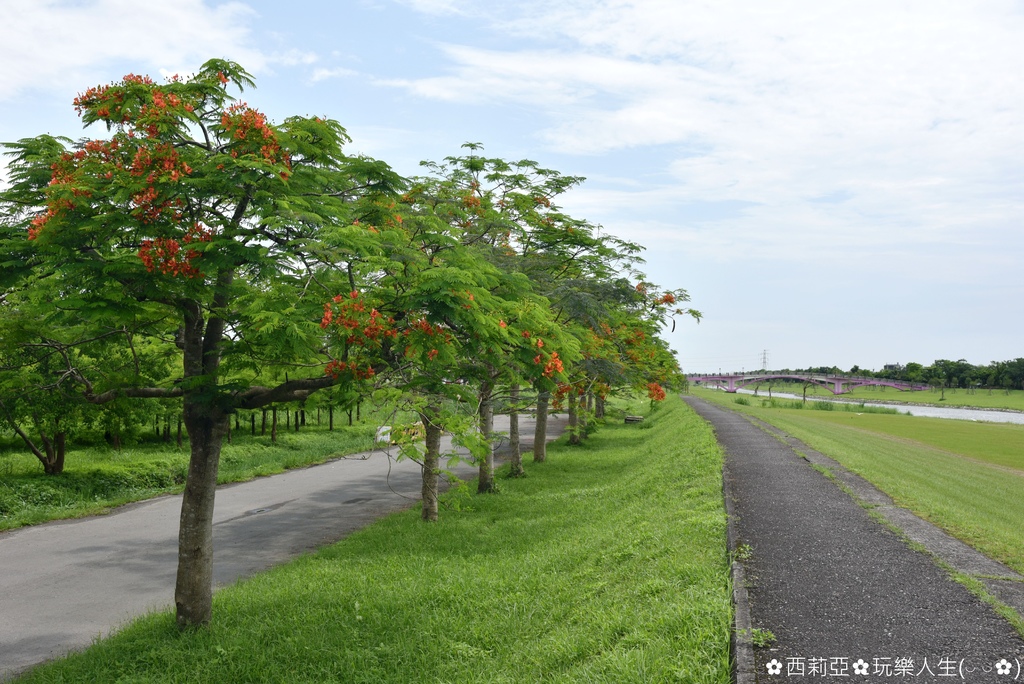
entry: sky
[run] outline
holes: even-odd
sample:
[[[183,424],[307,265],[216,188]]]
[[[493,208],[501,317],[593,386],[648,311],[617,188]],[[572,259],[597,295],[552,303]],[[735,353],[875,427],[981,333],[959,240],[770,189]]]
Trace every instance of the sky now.
[[[209,57],[234,59],[254,75],[257,87],[241,97],[277,122],[292,114],[328,116],[341,122],[353,139],[350,151],[383,159],[405,176],[420,173],[419,162],[460,154],[463,142],[481,142],[487,156],[528,160],[588,180],[559,201],[569,213],[644,246],[648,280],[665,288],[685,288],[703,320],[682,319],[664,335],[687,372],[740,371],[771,369],[829,366],[881,369],[884,364],[956,359],[982,364],[1024,356],[1024,4],[1019,0],[832,0],[558,0],[367,0],[279,1],[5,0],[0,1],[0,142],[42,134],[101,137],[103,129],[83,130],[71,104],[76,93],[133,72],[158,77],[192,73]]]

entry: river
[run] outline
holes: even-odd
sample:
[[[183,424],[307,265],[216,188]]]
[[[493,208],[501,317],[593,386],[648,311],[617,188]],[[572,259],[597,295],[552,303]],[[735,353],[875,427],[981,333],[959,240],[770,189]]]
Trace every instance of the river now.
[[[891,408],[903,413],[915,416],[984,422],[1024,424],[1024,412],[991,410],[983,409],[947,407],[939,407],[931,405],[899,404],[887,404],[868,402],[835,400],[813,397],[812,401],[824,401],[840,403],[862,403],[866,406]],[[800,395],[772,391],[772,398],[803,399]],[[737,392],[753,395],[753,390],[741,389]],[[767,392],[761,391],[757,396],[767,398]]]

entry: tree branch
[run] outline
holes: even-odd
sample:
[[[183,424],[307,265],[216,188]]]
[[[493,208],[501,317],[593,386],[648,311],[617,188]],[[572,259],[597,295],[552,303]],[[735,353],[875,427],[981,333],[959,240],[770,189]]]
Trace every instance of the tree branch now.
[[[23,441],[31,451],[42,463],[46,464],[46,457],[38,448],[31,439],[20,427],[15,420],[13,416],[1,399],[0,406],[9,425]]]
[[[185,391],[180,387],[170,388],[137,388],[133,387],[112,389],[99,394],[93,394],[90,383],[84,396],[88,402],[94,404],[102,404],[107,403],[119,397],[144,398],[171,398],[183,396]]]
[[[286,381],[274,388],[260,387],[252,387],[237,395],[235,402],[235,409],[255,409],[275,403],[303,400],[316,391],[336,385],[339,380],[327,375],[320,377]]]

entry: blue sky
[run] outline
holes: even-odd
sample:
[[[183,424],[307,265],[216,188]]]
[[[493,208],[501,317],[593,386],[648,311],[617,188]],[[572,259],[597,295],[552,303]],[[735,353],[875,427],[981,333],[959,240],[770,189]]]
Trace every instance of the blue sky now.
[[[339,120],[354,138],[351,150],[382,158],[404,174],[416,174],[419,161],[457,154],[465,141],[482,142],[489,155],[533,161],[589,180],[561,202],[572,213],[647,247],[647,273],[658,285],[686,288],[706,318],[698,325],[686,320],[667,336],[687,371],[758,369],[765,348],[772,368],[831,364],[879,369],[885,363],[964,358],[975,364],[1024,356],[1024,47],[1024,6],[1019,1],[861,0],[857,2],[628,0],[342,0],[334,2],[78,0],[6,0],[0,7],[0,141],[44,133],[84,136],[70,102],[78,91],[129,73],[187,74],[214,55],[236,60],[256,75],[257,89],[243,98],[277,121],[291,114],[323,114]]]

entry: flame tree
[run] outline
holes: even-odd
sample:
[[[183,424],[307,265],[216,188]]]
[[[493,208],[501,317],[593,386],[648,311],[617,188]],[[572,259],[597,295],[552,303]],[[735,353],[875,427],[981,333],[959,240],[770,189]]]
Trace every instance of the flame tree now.
[[[463,227],[463,241],[483,250],[489,260],[505,272],[518,273],[528,278],[534,291],[549,300],[554,327],[577,341],[574,347],[585,349],[582,357],[564,358],[565,370],[578,390],[587,392],[600,382],[640,388],[659,394],[645,385],[667,380],[673,373],[659,368],[664,364],[678,372],[678,365],[665,344],[654,336],[675,314],[700,318],[700,313],[685,306],[689,299],[685,289],[660,292],[655,286],[643,283],[646,277],[636,269],[642,262],[640,245],[620,239],[589,222],[572,216],[556,204],[560,197],[584,181],[582,177],[561,174],[529,160],[511,161],[481,156],[479,143],[466,143],[467,154],[445,158],[443,162],[425,164],[450,199],[445,212],[452,222]],[[620,353],[621,344],[597,345],[590,339],[605,326],[619,327],[623,321],[649,338],[642,352]],[[538,392],[537,429],[534,441],[534,461],[544,461],[546,454],[544,433],[549,395],[556,388],[551,376],[527,375]],[[575,394],[569,396],[571,440],[579,437],[575,421]],[[606,347],[607,353],[595,353],[598,347]]]
[[[328,362],[319,323],[324,299],[348,278],[335,265],[367,249],[373,234],[350,228],[357,217],[376,213],[380,198],[394,194],[402,181],[381,162],[345,155],[346,131],[336,122],[318,117],[292,117],[277,125],[230,93],[254,85],[249,75],[235,63],[211,59],[192,77],[160,83],[131,73],[115,83],[87,89],[73,102],[85,125],[105,128],[105,137],[75,142],[45,135],[8,144],[11,186],[0,195],[4,217],[0,234],[0,260],[5,266],[0,283],[10,302],[33,308],[26,312],[53,336],[32,340],[64,364],[58,378],[94,405],[125,397],[180,400],[192,449],[180,520],[178,570],[175,594],[178,624],[181,628],[209,623],[211,615],[213,503],[221,445],[231,412],[305,398],[309,393],[347,380],[347,376],[321,373],[282,383],[268,383],[269,368],[322,366]],[[94,356],[70,352],[100,339],[118,353],[133,355],[142,340],[161,344],[177,355],[180,372],[166,382],[148,385],[146,372],[110,375],[80,361]],[[52,294],[45,306],[31,292],[44,288]]]

